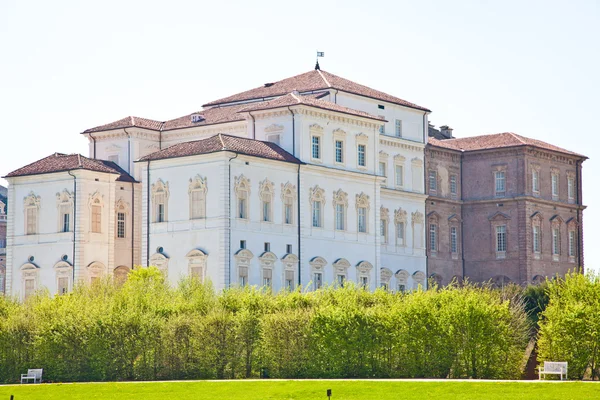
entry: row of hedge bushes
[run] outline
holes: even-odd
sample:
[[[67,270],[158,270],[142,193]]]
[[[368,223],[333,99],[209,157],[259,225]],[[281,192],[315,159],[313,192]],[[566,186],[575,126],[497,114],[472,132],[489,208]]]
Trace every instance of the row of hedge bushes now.
[[[211,287],[192,280],[184,280],[175,288],[169,286],[156,268],[135,270],[123,286],[119,287],[108,281],[89,287],[80,287],[67,295],[52,297],[43,293],[21,303],[8,299],[0,300],[0,382],[14,382],[29,368],[44,368],[44,378],[51,381],[78,381],[240,378],[267,376],[274,378],[349,378],[388,377],[519,378],[530,327],[523,302],[519,297],[500,291],[468,284],[406,294],[392,294],[379,290],[373,293],[354,287],[328,288],[315,292],[300,291],[272,294],[257,288],[232,289],[217,294]]]

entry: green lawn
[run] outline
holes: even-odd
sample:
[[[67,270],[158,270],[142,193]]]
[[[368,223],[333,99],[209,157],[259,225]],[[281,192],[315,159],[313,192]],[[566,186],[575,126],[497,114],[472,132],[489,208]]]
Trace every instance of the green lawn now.
[[[332,400],[344,400],[363,399],[367,400],[402,399],[483,399],[487,400],[532,399],[536,400],[553,399],[589,399],[600,398],[600,384],[576,382],[466,382],[448,381],[442,382],[422,381],[263,381],[192,381],[188,382],[102,383],[22,385],[0,386],[0,400],[8,400],[13,393],[15,400],[36,399],[53,400],[74,399],[153,399],[168,400],[205,399],[214,400],[319,399],[327,400],[326,391],[329,387],[333,391]]]

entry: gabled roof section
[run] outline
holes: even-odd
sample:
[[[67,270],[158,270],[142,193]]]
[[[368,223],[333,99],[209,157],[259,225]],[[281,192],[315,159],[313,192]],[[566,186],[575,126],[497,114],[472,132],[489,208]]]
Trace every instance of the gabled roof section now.
[[[429,137],[429,144],[439,147],[460,151],[469,151],[486,150],[499,148],[525,146],[531,146],[543,149],[566,154],[583,158],[588,158],[582,155],[553,145],[536,139],[529,138],[510,132],[501,133],[454,139],[439,140],[434,138]]]
[[[132,127],[136,127],[154,130],[160,130],[164,122],[161,122],[149,119],[131,116],[129,116],[122,119],[106,124],[85,130],[85,131],[81,133],[91,133]]]
[[[245,155],[292,163],[300,164],[301,161],[289,153],[273,143],[222,134],[217,135],[204,139],[176,144],[165,149],[152,153],[141,158],[137,161],[157,160],[208,154],[223,151],[227,151]]]
[[[383,101],[411,108],[429,112],[430,110],[407,101],[385,93],[351,81],[322,70],[311,70],[311,71],[275,82],[265,84],[259,87],[227,97],[207,103],[203,106],[208,106],[252,100],[262,100],[274,97],[282,96],[293,91],[304,92],[308,92],[320,90],[335,89],[350,93]]]
[[[320,98],[330,93],[326,92],[316,95],[301,95],[296,92],[293,92],[272,100],[258,103],[246,104],[244,108],[240,109],[238,113],[279,108],[297,105],[302,105],[345,114],[386,122],[386,120],[380,117],[361,111],[338,105],[334,103],[320,99]]]
[[[69,154],[55,153],[47,157],[41,159],[9,173],[6,177],[13,177],[34,175],[63,172],[80,169],[104,173],[119,174],[118,181],[135,182],[134,178],[116,164],[110,161],[91,159],[78,154]]]

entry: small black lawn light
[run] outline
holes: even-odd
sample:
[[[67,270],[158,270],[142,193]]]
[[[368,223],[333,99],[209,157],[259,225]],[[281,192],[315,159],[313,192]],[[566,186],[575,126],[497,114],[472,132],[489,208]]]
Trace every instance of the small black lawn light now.
[[[327,389],[327,395],[329,399],[329,400],[331,399],[332,391],[331,389]]]

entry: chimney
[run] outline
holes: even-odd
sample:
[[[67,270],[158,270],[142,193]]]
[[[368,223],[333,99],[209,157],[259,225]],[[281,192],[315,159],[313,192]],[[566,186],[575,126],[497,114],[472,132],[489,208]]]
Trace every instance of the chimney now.
[[[452,128],[447,125],[442,125],[444,126],[440,126],[440,131],[444,138],[449,139],[453,138],[452,134],[453,130]]]

